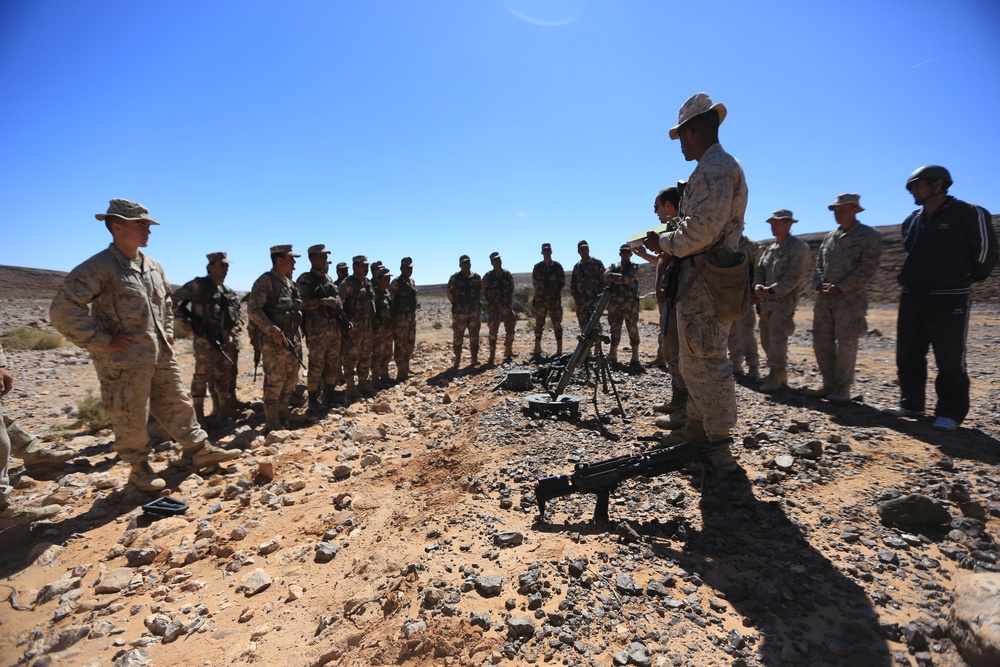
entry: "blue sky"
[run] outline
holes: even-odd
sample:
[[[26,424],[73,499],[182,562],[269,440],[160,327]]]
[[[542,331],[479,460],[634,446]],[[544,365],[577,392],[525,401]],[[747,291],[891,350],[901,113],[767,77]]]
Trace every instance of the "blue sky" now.
[[[1000,138],[995,119],[1000,108],[1000,4],[990,0],[883,2],[713,2],[552,0],[292,1],[283,2],[0,0],[0,198],[6,210],[0,242],[0,264],[68,270],[105,246],[111,237],[94,217],[113,196],[141,201],[158,221],[148,249],[177,284],[204,273],[205,253],[226,249],[233,261],[228,283],[244,291],[269,265],[269,245],[327,243],[335,262],[362,253],[397,270],[401,256],[413,256],[417,283],[444,283],[466,252],[479,272],[489,270],[488,253],[498,249],[511,271],[530,271],[543,242],[553,243],[554,257],[570,269],[581,237],[607,263],[630,235],[656,223],[651,204],[658,190],[687,177],[693,169],[667,135],[685,98],[703,90],[730,110],[721,132],[722,145],[744,164],[750,192],[746,234],[757,239],[771,235],[765,219],[778,207],[795,211],[799,233],[833,228],[826,206],[841,192],[860,192],[868,225],[898,224],[914,206],[903,186],[908,173],[926,163],[944,164],[955,178],[952,194],[1000,213],[996,183]]]

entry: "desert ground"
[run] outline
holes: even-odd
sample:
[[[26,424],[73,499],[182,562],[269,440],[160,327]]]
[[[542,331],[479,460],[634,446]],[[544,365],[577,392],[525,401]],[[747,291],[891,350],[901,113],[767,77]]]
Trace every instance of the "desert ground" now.
[[[26,503],[62,502],[64,509],[54,520],[0,532],[0,665],[527,665],[963,665],[951,623],[960,582],[979,573],[996,573],[1000,519],[1000,401],[997,390],[1000,307],[978,305],[972,315],[968,358],[973,394],[973,411],[958,433],[936,433],[926,420],[885,419],[877,409],[896,403],[894,306],[873,306],[860,355],[855,404],[838,408],[794,389],[767,396],[741,383],[734,453],[747,474],[722,481],[685,471],[624,481],[610,497],[610,523],[593,523],[593,495],[552,499],[540,521],[533,492],[538,478],[573,471],[575,465],[643,451],[638,437],[654,433],[652,405],[669,395],[669,375],[649,363],[655,354],[653,312],[642,312],[642,369],[612,369],[626,414],[617,413],[614,397],[592,387],[575,382],[569,390],[584,396],[579,419],[528,414],[524,393],[497,386],[511,370],[532,370],[530,325],[519,320],[513,365],[451,369],[451,330],[444,299],[422,298],[413,377],[368,399],[332,409],[295,429],[263,435],[259,412],[211,432],[223,444],[245,450],[241,458],[214,474],[196,475],[169,440],[157,441],[153,465],[165,471],[170,496],[190,505],[184,515],[151,522],[140,507],[154,498],[125,488],[127,469],[111,451],[111,431],[88,432],[78,417],[78,404],[99,387],[86,353],[71,346],[51,350],[7,352],[16,385],[3,409],[45,440],[73,446],[79,455],[62,470],[33,480],[14,460],[15,497]],[[912,493],[927,495],[948,511],[950,524],[905,527],[880,520],[879,504]],[[817,384],[810,335],[811,307],[801,303],[791,353],[790,381],[798,388]],[[22,325],[48,329],[46,300],[0,301],[0,333]],[[239,397],[259,402],[262,380],[253,381],[252,356],[246,345],[240,359]],[[185,378],[193,368],[190,340],[177,345]],[[567,310],[567,341],[579,331]],[[548,329],[542,344],[550,354],[555,346]]]

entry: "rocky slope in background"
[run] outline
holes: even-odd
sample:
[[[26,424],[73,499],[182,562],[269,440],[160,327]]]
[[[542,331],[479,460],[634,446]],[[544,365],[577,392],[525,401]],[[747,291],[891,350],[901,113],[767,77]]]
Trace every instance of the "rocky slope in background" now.
[[[613,397],[598,392],[599,420],[587,385],[570,386],[585,398],[579,420],[528,415],[523,394],[494,388],[509,369],[525,369],[532,338],[521,320],[512,367],[451,370],[447,303],[440,299],[423,299],[413,379],[371,399],[336,408],[293,431],[262,435],[260,412],[216,431],[213,436],[245,453],[224,470],[195,475],[169,440],[157,443],[153,466],[165,470],[172,497],[191,505],[183,516],[149,522],[139,506],[152,498],[123,488],[127,469],[109,449],[112,434],[83,432],[75,407],[98,384],[85,354],[73,348],[9,354],[17,382],[4,407],[30,429],[80,452],[61,473],[33,480],[14,465],[16,495],[25,502],[63,502],[66,509],[51,522],[4,532],[0,566],[0,665],[446,665],[520,664],[608,665],[963,665],[983,637],[996,639],[997,531],[1000,521],[1000,402],[996,390],[999,311],[977,308],[971,323],[969,356],[975,407],[965,428],[954,434],[935,433],[925,421],[883,419],[875,407],[895,402],[891,307],[873,310],[860,354],[856,404],[840,409],[789,390],[769,397],[740,385],[735,452],[747,474],[725,482],[681,472],[625,482],[611,497],[611,524],[592,524],[593,496],[553,499],[543,522],[537,521],[533,486],[539,477],[572,471],[575,464],[640,452],[668,380],[659,368],[613,370],[629,419],[614,414]],[[802,311],[790,355],[793,383],[814,384],[808,309]],[[46,301],[0,301],[3,326],[46,325]],[[244,352],[238,388],[242,400],[258,401],[261,389]],[[655,326],[644,312],[642,357],[652,360]],[[190,342],[179,344],[184,377],[191,373]],[[909,495],[919,493],[928,513],[915,519]],[[986,603],[985,613],[967,589],[986,594]]]

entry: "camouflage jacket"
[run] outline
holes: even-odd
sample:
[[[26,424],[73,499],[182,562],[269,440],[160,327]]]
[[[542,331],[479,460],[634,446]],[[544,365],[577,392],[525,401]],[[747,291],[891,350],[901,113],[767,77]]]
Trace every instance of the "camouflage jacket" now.
[[[111,243],[107,249],[93,256],[72,270],[65,278],[50,306],[50,319],[59,332],[75,345],[87,349],[95,362],[118,368],[133,368],[165,362],[173,357],[172,340],[173,314],[168,281],[160,264],[140,251],[138,267]],[[113,352],[105,349],[118,332],[133,337],[130,346],[125,350]]]
[[[482,291],[483,297],[486,302],[487,307],[510,307],[513,301],[514,287],[514,282],[512,274],[506,269],[502,269],[499,274],[494,270],[487,272],[482,279]]]
[[[339,294],[339,290],[336,284],[328,274],[311,270],[300,275],[296,281],[301,296],[303,315],[307,331],[316,327],[331,326],[334,322],[342,326],[346,326],[347,318]],[[337,301],[331,306],[322,300],[331,297]]]
[[[414,317],[417,306],[417,290],[414,281],[401,276],[396,278],[390,283],[389,290],[389,294],[391,301],[391,314],[393,320],[400,320]]]
[[[532,278],[535,298],[546,301],[553,301],[561,299],[562,291],[565,285],[565,271],[559,262],[553,261],[549,264],[542,260],[533,267]]]
[[[824,239],[820,247],[813,277],[813,285],[817,290],[824,282],[836,285],[842,294],[867,293],[867,287],[877,272],[881,256],[882,235],[870,227],[857,222],[844,232],[839,228],[830,232]]]
[[[172,298],[175,303],[174,310],[175,316],[181,316],[178,309],[189,302],[191,313],[202,321],[221,340],[226,334],[237,335],[242,328],[240,300],[236,292],[225,285],[216,285],[209,275],[190,281],[172,293]]]
[[[391,316],[392,300],[388,292],[381,289],[376,286],[373,289],[374,316],[373,321],[373,327],[378,330],[388,330],[391,326]]]
[[[480,310],[481,304],[482,280],[478,273],[472,272],[467,276],[460,271],[451,276],[448,283],[448,299],[452,306],[453,313],[461,310],[470,309]]]
[[[374,289],[370,281],[366,278],[359,278],[352,274],[347,277],[340,286],[342,300],[344,309],[354,326],[371,326],[375,316],[374,295]]]
[[[763,252],[756,268],[753,285],[759,284],[773,290],[774,300],[796,299],[799,288],[807,278],[811,263],[811,252],[807,244],[795,236],[789,236],[784,243],[773,242]]]
[[[582,261],[576,263],[572,272],[570,292],[577,305],[586,304],[597,301],[599,293],[604,289],[604,278],[605,268],[601,260],[591,256],[589,260],[585,265]]]
[[[302,318],[301,311],[301,297],[297,286],[290,278],[282,276],[272,270],[262,274],[255,282],[247,299],[248,313],[252,340],[269,335],[280,329],[291,342],[298,338]]]
[[[604,281],[611,286],[611,300],[618,302],[637,301],[639,297],[639,266],[631,261],[624,265],[620,263],[613,263],[604,274]]]

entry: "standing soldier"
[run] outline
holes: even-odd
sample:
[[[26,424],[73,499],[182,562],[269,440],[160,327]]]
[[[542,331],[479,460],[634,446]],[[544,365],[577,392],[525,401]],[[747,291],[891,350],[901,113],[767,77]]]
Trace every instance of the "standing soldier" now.
[[[348,396],[353,399],[358,399],[364,396],[373,397],[376,391],[369,380],[369,375],[372,358],[372,330],[374,315],[373,288],[367,277],[369,266],[368,258],[362,254],[353,258],[353,273],[345,279],[341,285],[341,298],[346,312],[351,322],[351,336],[353,341],[349,343],[344,363],[344,372]]]
[[[490,253],[490,259],[493,269],[482,278],[482,289],[483,297],[486,302],[488,329],[489,358],[487,363],[492,366],[495,361],[495,356],[499,327],[503,322],[505,333],[505,350],[503,362],[508,362],[512,360],[512,347],[515,333],[516,317],[512,309],[514,288],[513,275],[507,270],[502,268],[502,259],[498,252]]]
[[[191,386],[191,394],[195,412],[200,423],[205,424],[204,404],[206,393],[210,393],[216,418],[220,421],[235,418],[237,405],[236,392],[238,350],[237,340],[242,328],[239,298],[235,291],[224,284],[229,268],[229,261],[225,252],[208,253],[207,276],[194,279],[184,285],[171,296],[177,303],[173,312],[194,334],[193,346],[195,359],[195,368]]]
[[[799,288],[807,278],[811,262],[811,251],[806,243],[790,234],[791,225],[797,222],[790,210],[777,210],[768,220],[776,240],[765,249],[755,271],[754,286],[754,301],[761,303],[760,322],[761,343],[767,356],[768,375],[759,389],[763,392],[775,392],[787,386],[787,361],[788,339],[795,331],[794,315],[796,308]]]
[[[477,365],[480,339],[480,321],[482,280],[478,273],[471,272],[471,260],[468,255],[461,255],[460,260],[460,271],[453,274],[448,281],[448,299],[452,307],[452,319],[454,359],[453,366],[458,369],[460,361],[464,332],[468,329],[471,359],[471,366]]]
[[[534,266],[532,276],[534,291],[533,305],[535,320],[535,344],[533,353],[537,359],[542,356],[541,342],[546,316],[550,317],[557,346],[556,356],[562,355],[563,336],[562,321],[563,317],[562,292],[565,285],[565,271],[559,262],[552,260],[552,251],[550,243],[543,243],[541,251],[543,259]]]
[[[747,363],[746,377],[751,380],[757,380],[759,376],[759,354],[755,331],[757,321],[755,308],[751,307],[743,318],[733,322],[728,341],[729,358],[733,366],[734,377],[743,375],[743,361]],[[755,268],[764,250],[759,243],[743,235],[740,240],[738,251],[745,254],[750,258],[749,267],[751,283]]]
[[[387,267],[381,266],[373,281],[374,310],[372,356],[372,370],[373,382],[376,388],[385,388],[391,385],[388,367],[393,355],[393,338],[391,310],[392,302],[389,292],[391,273]]]
[[[629,244],[622,244],[619,250],[620,262],[612,264],[605,272],[603,278],[606,284],[611,285],[611,292],[608,304],[608,320],[611,332],[611,346],[608,358],[611,363],[618,363],[618,349],[620,344],[622,324],[624,322],[629,336],[632,353],[630,364],[639,365],[638,350],[639,346],[638,319],[639,293],[638,266],[631,261],[632,252]]]
[[[114,450],[131,468],[128,482],[140,491],[161,491],[167,483],[154,472],[149,463],[151,448],[146,426],[151,414],[186,452],[191,454],[194,466],[200,468],[239,457],[240,451],[222,449],[209,442],[206,432],[199,426],[189,395],[183,384],[173,346],[171,301],[169,283],[159,263],[139,250],[147,246],[153,222],[144,206],[126,199],[111,199],[107,213],[94,215],[104,222],[113,239],[110,246],[70,271],[50,305],[50,319],[61,334],[76,345],[89,351],[100,381],[102,402],[115,432]]]
[[[411,257],[403,257],[400,266],[400,276],[390,283],[389,292],[391,300],[391,311],[394,357],[397,373],[396,380],[401,383],[409,378],[410,364],[415,347],[416,325],[417,293],[415,283],[412,279],[413,263]]]
[[[301,356],[300,326],[302,317],[300,292],[291,277],[299,254],[292,252],[292,245],[277,245],[270,248],[272,269],[259,277],[253,285],[248,298],[248,311],[251,334],[256,340],[261,353],[264,372],[263,398],[265,414],[265,430],[272,431],[291,426],[291,403],[297,383]]]
[[[830,402],[840,405],[850,403],[859,339],[867,330],[868,285],[877,272],[881,256],[881,233],[857,221],[857,213],[864,211],[860,204],[860,196],[856,194],[842,194],[828,207],[833,213],[839,228],[827,234],[821,245],[813,277],[813,285],[818,294],[814,308],[813,331],[813,348],[822,377],[821,388],[806,390],[807,395],[827,398]]]
[[[341,367],[338,371],[336,382],[337,387],[345,382],[345,377],[343,364],[347,356],[348,340],[349,336],[341,336]],[[343,282],[349,275],[350,271],[346,262],[339,262],[336,266],[336,272],[337,276],[335,283],[338,289],[342,286]]]
[[[300,275],[296,282],[301,297],[306,341],[309,353],[307,386],[309,410],[316,411],[326,409],[332,400],[338,374],[342,368],[341,345],[343,328],[351,328],[343,308],[336,285],[328,273],[330,253],[322,243],[308,248],[311,270]]]
[[[581,258],[574,267],[571,277],[570,293],[575,303],[575,307],[580,331],[583,332],[598,302],[600,293],[604,286],[604,278],[605,268],[601,260],[590,256],[589,245],[586,240],[581,240],[578,244],[578,251]]]

